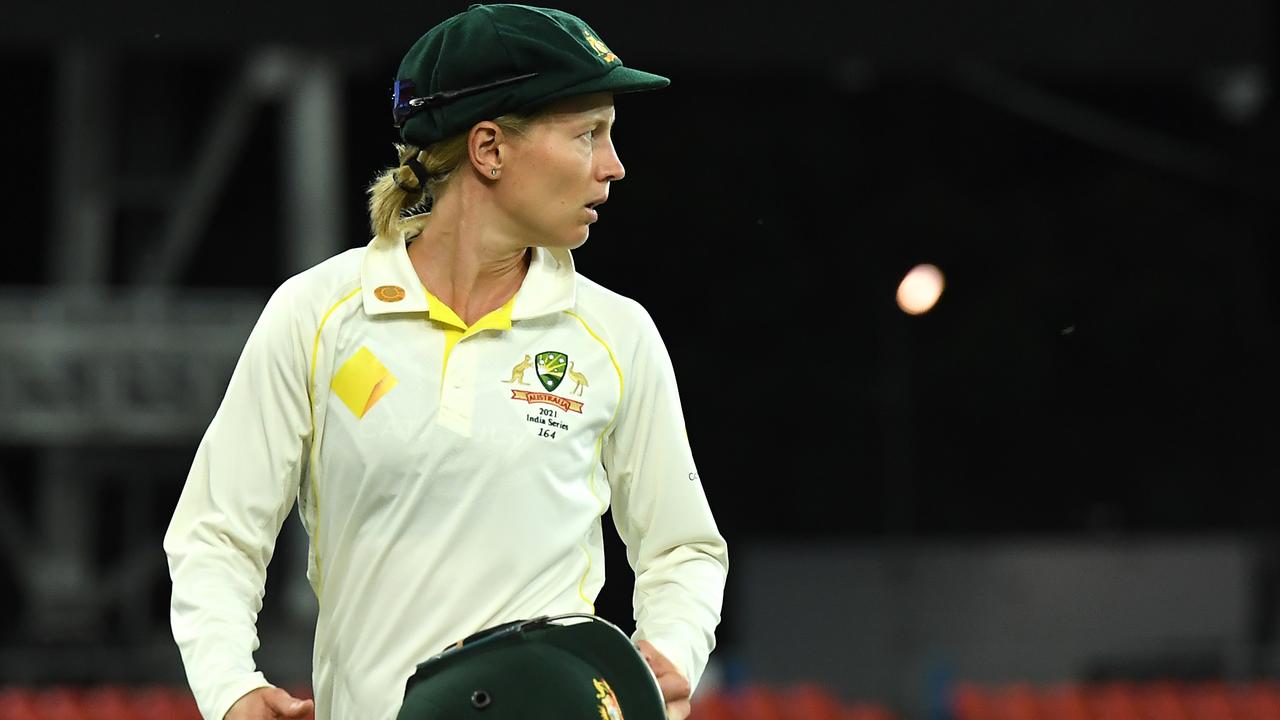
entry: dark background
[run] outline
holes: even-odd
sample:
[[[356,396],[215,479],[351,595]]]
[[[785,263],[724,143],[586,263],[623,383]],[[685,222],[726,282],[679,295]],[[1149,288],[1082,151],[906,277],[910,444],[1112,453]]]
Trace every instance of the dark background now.
[[[730,548],[773,541],[888,540],[1272,533],[1276,519],[1278,316],[1277,185],[1280,115],[1273,93],[1279,23],[1269,2],[877,2],[853,4],[565,4],[591,24],[626,64],[672,77],[668,90],[618,98],[615,142],[628,171],[576,259],[581,273],[644,304],[654,316],[673,356],[700,474]],[[56,67],[70,47],[93,47],[111,63],[113,111],[101,117],[124,172],[177,184],[213,110],[255,49],[277,46],[331,59],[341,70],[343,145],[314,150],[342,155],[347,247],[366,243],[363,187],[393,158],[388,92],[400,55],[421,32],[466,4],[304,4],[179,6],[157,3],[16,6],[0,30],[0,147],[5,159],[8,238],[0,282],[14,292],[36,292],[54,277],[50,218],[79,199],[82,178],[54,176]],[[267,101],[181,284],[266,294],[291,273],[278,242],[281,116]],[[111,287],[128,289],[132,268],[147,263],[164,209],[121,207],[110,252]],[[187,445],[131,449],[173,476],[151,499],[144,523],[162,531],[198,436]],[[914,318],[895,307],[894,290],[908,269],[924,261],[941,267],[948,284],[935,310]],[[630,586],[616,541],[600,611],[627,625]],[[9,442],[0,457],[11,494],[21,505],[38,449]],[[722,640],[730,650],[745,631],[735,624],[731,585]]]

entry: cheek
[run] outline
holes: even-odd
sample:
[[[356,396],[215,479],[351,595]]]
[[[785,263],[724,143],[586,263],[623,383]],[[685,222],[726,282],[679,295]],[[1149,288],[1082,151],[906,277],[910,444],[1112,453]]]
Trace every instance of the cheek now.
[[[590,161],[575,154],[559,157],[545,165],[541,176],[542,184],[540,191],[546,206],[563,210],[576,207],[587,200],[590,173]]]
[[[573,222],[581,220],[576,214],[591,194],[592,158],[590,149],[570,145],[529,154],[521,159],[520,173],[510,176],[511,207],[521,216],[537,224],[561,224],[572,215]]]
[[[544,166],[524,175],[508,186],[507,200],[505,204],[509,213],[521,223],[531,228],[540,227],[549,231],[553,226],[563,225],[569,210],[570,198],[572,194],[551,168]]]

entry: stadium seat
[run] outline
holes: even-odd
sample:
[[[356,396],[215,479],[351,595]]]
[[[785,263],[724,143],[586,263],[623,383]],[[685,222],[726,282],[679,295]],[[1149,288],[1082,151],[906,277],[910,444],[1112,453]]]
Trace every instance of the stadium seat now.
[[[131,695],[130,705],[136,720],[200,720],[200,715],[193,698],[188,690],[163,687],[146,687],[135,690]]]
[[[1184,690],[1180,684],[1172,681],[1153,681],[1142,684],[1136,691],[1137,702],[1144,717],[1165,720],[1193,720],[1187,704]]]
[[[761,686],[748,686],[738,690],[731,695],[731,704],[733,708],[733,720],[786,720],[781,704],[772,690]]]
[[[131,706],[131,698],[128,692],[123,688],[115,686],[102,686],[87,690],[80,698],[80,703],[86,714],[90,716],[95,720],[134,720],[135,714]]]
[[[1247,685],[1243,687],[1238,698],[1238,714],[1244,720],[1268,720],[1280,718],[1280,688],[1271,683],[1260,682]]]
[[[1088,691],[1089,703],[1093,710],[1096,720],[1142,720],[1135,689],[1130,683],[1116,682],[1096,686]]]
[[[691,704],[692,710],[689,720],[735,720],[732,710],[725,694],[721,692],[714,692],[695,695]]]
[[[788,720],[841,720],[840,716],[843,709],[837,698],[829,691],[816,685],[802,684],[782,690],[779,699],[784,717]]]
[[[1073,684],[1061,684],[1048,689],[1040,694],[1039,704],[1041,715],[1047,720],[1094,720],[1085,691],[1081,686]]]
[[[984,689],[974,684],[961,683],[952,691],[950,699],[950,714],[953,720],[990,720],[995,717]]]
[[[896,720],[896,716],[885,707],[874,703],[854,703],[842,709],[839,720]]]
[[[1236,720],[1226,688],[1223,684],[1215,682],[1198,684],[1188,689],[1187,694],[1187,702],[1194,720]]]
[[[0,720],[202,720],[194,699],[186,687],[151,686],[133,687],[103,685],[89,688],[57,687],[38,689],[19,687],[0,687]],[[728,692],[720,690],[700,695],[693,700],[691,720],[898,720],[886,707],[871,703],[846,704],[825,688],[809,683],[780,688],[753,685]],[[312,699],[313,695],[308,687],[288,687],[288,691],[297,698]],[[1275,699],[1259,697],[1254,703]]]
[[[76,690],[56,687],[39,690],[34,698],[41,720],[94,720],[81,706],[78,694]]]
[[[35,692],[29,689],[16,687],[0,688],[0,718],[7,720],[40,720],[40,714],[37,707]]]
[[[1280,684],[1264,681],[1233,683],[1218,681],[1188,683],[1171,680],[1123,681],[1094,684],[1069,684],[1043,688],[1020,684],[984,688],[975,684],[959,684],[951,695],[951,720],[1280,720]]]

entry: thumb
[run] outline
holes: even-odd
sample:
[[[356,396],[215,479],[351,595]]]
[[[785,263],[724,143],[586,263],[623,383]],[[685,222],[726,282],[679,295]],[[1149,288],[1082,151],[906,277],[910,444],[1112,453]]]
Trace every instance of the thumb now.
[[[691,689],[688,680],[674,670],[668,670],[656,676],[663,699],[668,702],[687,700],[691,694]]]
[[[653,672],[663,698],[668,702],[684,700],[690,697],[691,689],[688,680],[679,672],[671,661],[646,640],[642,640],[637,643],[638,650]]]
[[[310,700],[300,700],[292,696],[286,691],[280,688],[273,688],[264,694],[264,699],[270,709],[286,718],[305,718],[312,713],[315,704]]]

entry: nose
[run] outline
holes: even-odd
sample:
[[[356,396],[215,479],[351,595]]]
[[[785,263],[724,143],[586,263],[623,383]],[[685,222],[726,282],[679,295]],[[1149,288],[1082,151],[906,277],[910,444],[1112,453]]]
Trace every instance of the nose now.
[[[598,179],[603,182],[607,182],[621,180],[625,175],[625,169],[621,162],[615,147],[610,140],[604,152],[597,156],[599,160],[599,164],[597,172]]]

